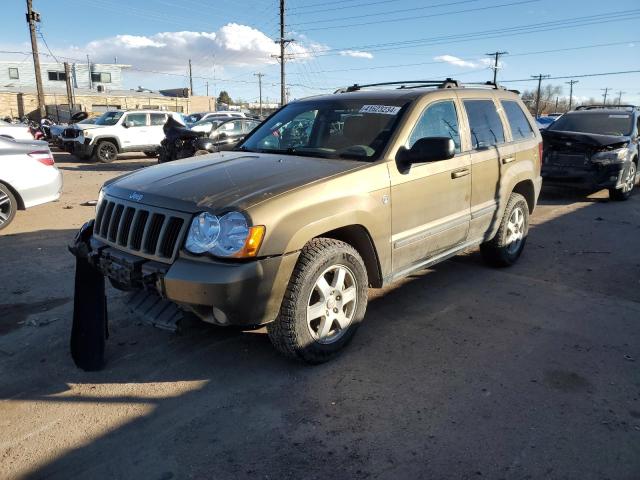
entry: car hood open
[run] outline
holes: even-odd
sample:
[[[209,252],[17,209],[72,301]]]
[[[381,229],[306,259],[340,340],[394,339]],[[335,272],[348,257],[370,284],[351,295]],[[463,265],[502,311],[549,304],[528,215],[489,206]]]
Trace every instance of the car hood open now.
[[[604,147],[614,147],[618,145],[622,145],[630,141],[630,137],[626,136],[617,136],[594,134],[566,131],[552,130],[547,129],[541,132],[544,140],[551,143],[564,142],[565,146],[571,146],[566,144],[579,144],[583,146],[596,148],[597,149]]]
[[[135,202],[192,213],[205,210],[218,211],[232,207],[243,210],[281,194],[313,182],[364,166],[364,162],[341,159],[328,159],[272,154],[237,152],[227,152],[205,155],[146,168],[115,179],[105,184],[104,192],[108,195]]]

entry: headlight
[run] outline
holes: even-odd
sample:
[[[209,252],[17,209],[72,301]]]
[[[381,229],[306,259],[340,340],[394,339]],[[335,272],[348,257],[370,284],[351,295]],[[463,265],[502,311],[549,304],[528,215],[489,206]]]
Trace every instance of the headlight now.
[[[96,210],[96,215],[100,205],[102,202],[104,196],[103,189],[101,188],[98,195],[97,202],[95,206]]]
[[[184,247],[190,252],[195,254],[210,253],[215,256],[241,258],[256,256],[263,238],[265,230],[264,226],[257,226],[249,227],[245,216],[238,212],[230,212],[220,217],[211,214],[207,212],[203,212],[195,217],[192,221]]]
[[[604,164],[623,163],[626,159],[628,155],[628,149],[626,147],[608,151],[598,152],[592,155],[591,160],[596,163]]]

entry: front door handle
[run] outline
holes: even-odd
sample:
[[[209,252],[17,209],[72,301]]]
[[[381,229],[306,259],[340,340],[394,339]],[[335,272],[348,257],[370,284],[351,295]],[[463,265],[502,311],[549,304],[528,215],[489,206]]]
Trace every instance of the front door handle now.
[[[452,172],[451,174],[451,178],[454,179],[460,178],[466,176],[470,174],[470,170],[468,168],[464,168],[464,169],[457,170]]]
[[[505,164],[512,162],[515,160],[515,156],[508,156],[510,157],[506,157],[502,158],[502,163]]]

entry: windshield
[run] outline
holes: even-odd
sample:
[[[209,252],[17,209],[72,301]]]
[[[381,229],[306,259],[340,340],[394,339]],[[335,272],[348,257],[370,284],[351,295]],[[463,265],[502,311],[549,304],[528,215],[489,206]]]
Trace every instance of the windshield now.
[[[351,100],[341,99],[337,94],[335,100],[313,100],[291,103],[260,125],[242,144],[239,149],[247,151],[301,155],[330,158],[344,158],[372,160],[378,157],[386,145],[407,102],[402,99]]]
[[[124,112],[116,111],[109,112],[105,112],[104,114],[97,118],[94,124],[97,125],[103,125],[108,126],[115,125],[122,116]]]
[[[566,131],[605,135],[620,136],[630,135],[633,128],[632,115],[625,113],[616,113],[590,112],[589,113],[567,114],[561,117],[547,129],[551,131]]]

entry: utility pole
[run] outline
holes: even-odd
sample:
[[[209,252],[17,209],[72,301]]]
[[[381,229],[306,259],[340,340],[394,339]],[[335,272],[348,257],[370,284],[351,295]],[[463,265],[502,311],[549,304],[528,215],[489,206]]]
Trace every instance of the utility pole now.
[[[548,75],[538,74],[540,75],[533,76],[531,77],[538,80],[538,84],[537,91],[535,107],[536,118],[539,117],[540,112],[539,109],[540,103],[541,89],[541,85],[542,79],[547,78],[550,76]]]
[[[208,98],[209,94],[209,83],[207,80],[206,85],[206,95]]]
[[[610,88],[608,87],[600,90],[604,91],[603,98],[604,105],[608,104],[606,102],[608,94]]]
[[[259,114],[261,117],[263,113],[262,92],[262,78],[266,75],[262,73],[254,73],[254,76],[258,77],[259,89]]]
[[[493,83],[497,85],[497,73],[499,66],[499,58],[500,56],[508,54],[508,52],[506,51],[497,51],[495,52],[485,54],[488,56],[494,57],[495,58],[494,62],[494,66],[492,67],[494,72],[493,79]]]
[[[71,74],[70,67],[68,62],[64,62],[65,79],[66,83],[67,98],[69,107],[69,115],[71,116],[73,113],[73,105],[74,101],[71,80]]]
[[[193,89],[192,68],[191,60],[190,58],[188,62],[189,64],[189,72],[190,90],[190,96],[194,96]]]
[[[45,118],[46,114],[45,103],[40,66],[38,48],[36,36],[36,28],[35,24],[40,21],[40,14],[32,10],[32,0],[26,0],[27,8],[26,19],[29,26],[33,60],[34,64],[34,69],[36,80],[38,107],[39,113],[41,118]]]
[[[622,105],[621,104],[622,95],[626,93],[626,92],[623,91],[619,91],[618,94],[618,105]]]
[[[571,110],[572,106],[573,92],[573,85],[580,82],[577,80],[573,80],[573,79],[568,82],[565,82],[565,83],[570,85],[570,94],[568,110]]]
[[[90,58],[88,54],[86,55],[87,61],[88,76],[89,86],[90,91],[92,88],[92,78],[91,67]]]
[[[281,89],[281,105],[284,105],[286,103],[285,78],[285,46],[294,40],[289,39],[285,39],[285,0],[280,0],[279,4],[280,4],[279,10],[280,16],[280,38],[275,42],[280,44],[280,55],[277,56],[280,62]]]

